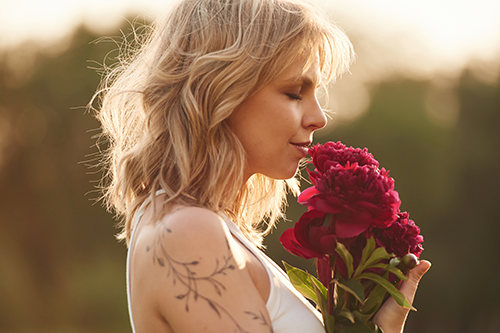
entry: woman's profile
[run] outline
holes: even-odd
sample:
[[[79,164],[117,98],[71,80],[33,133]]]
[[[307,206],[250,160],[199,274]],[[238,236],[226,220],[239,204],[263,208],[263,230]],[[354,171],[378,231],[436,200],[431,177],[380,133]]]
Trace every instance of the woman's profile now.
[[[313,132],[325,126],[326,118],[317,98],[317,91],[347,70],[353,56],[352,45],[345,34],[309,3],[296,0],[177,0],[162,17],[156,21],[143,44],[115,67],[104,80],[98,96],[101,100],[97,115],[109,144],[103,160],[109,171],[105,191],[106,203],[124,217],[119,238],[128,243],[127,278],[130,316],[134,332],[277,332],[324,332],[320,314],[291,286],[282,270],[259,249],[263,236],[269,232],[282,215],[287,192],[298,193],[298,184],[294,176],[312,141]],[[384,332],[401,332],[407,312],[389,301],[381,309],[377,319]],[[404,292],[410,299],[429,264],[425,263],[415,270]]]

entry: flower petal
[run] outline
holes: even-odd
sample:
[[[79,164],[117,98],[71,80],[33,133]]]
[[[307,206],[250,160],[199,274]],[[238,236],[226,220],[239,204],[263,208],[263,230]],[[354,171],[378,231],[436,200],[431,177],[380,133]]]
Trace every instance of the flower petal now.
[[[339,238],[349,238],[354,237],[360,234],[366,230],[370,226],[371,222],[371,216],[369,212],[363,211],[357,212],[351,212],[343,216],[336,221],[336,233]]]
[[[340,201],[336,198],[324,198],[324,196],[316,196],[309,199],[309,205],[313,207],[317,210],[327,213],[339,213],[343,211],[343,207],[339,207],[338,205],[341,205]]]
[[[336,235],[330,234],[331,235],[326,235],[320,238],[319,245],[322,252],[331,255],[336,254],[337,239]]]
[[[319,257],[322,255],[310,249],[305,248],[298,243],[295,237],[293,228],[289,228],[284,232],[280,238],[280,241],[284,248],[290,253],[297,256],[301,257],[305,259],[309,259]]]
[[[306,189],[303,192],[302,191],[298,197],[298,203],[302,204],[303,205],[307,205],[309,200],[311,197],[312,196],[318,193],[317,189],[313,186]]]

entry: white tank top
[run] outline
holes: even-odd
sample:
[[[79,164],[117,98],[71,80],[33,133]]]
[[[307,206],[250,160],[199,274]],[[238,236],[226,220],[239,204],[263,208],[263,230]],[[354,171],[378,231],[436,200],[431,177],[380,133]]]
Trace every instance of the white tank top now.
[[[232,235],[237,239],[260,260],[267,272],[270,280],[270,291],[266,306],[272,322],[274,333],[324,333],[325,331],[322,323],[321,314],[293,287],[284,271],[244,236],[238,227],[225,215],[221,214],[229,229]],[[127,270],[126,274],[127,284],[127,294],[129,314],[131,322],[132,330],[135,333],[130,298],[130,249],[127,255]],[[144,205],[150,200],[146,200],[139,210],[135,219],[130,241],[131,245],[138,222],[143,213]]]

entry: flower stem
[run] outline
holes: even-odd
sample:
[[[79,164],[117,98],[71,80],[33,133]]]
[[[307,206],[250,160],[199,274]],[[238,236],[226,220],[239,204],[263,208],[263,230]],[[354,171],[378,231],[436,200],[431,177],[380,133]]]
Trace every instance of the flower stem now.
[[[335,267],[336,255],[333,255],[329,256],[329,263],[332,270],[331,276],[330,277],[330,281],[328,285],[328,313],[332,316],[334,312],[336,307],[336,297],[337,299],[336,290],[336,285],[337,284],[333,283],[332,279],[335,275]]]

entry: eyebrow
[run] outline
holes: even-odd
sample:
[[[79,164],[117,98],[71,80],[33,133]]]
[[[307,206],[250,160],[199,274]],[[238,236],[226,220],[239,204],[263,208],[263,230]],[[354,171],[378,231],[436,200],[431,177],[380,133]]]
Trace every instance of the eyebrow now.
[[[307,85],[314,86],[314,81],[310,78],[306,76],[301,75],[297,76],[299,77],[282,80],[278,81],[285,84],[296,84],[301,83]],[[320,87],[320,82],[317,83],[316,88]]]

